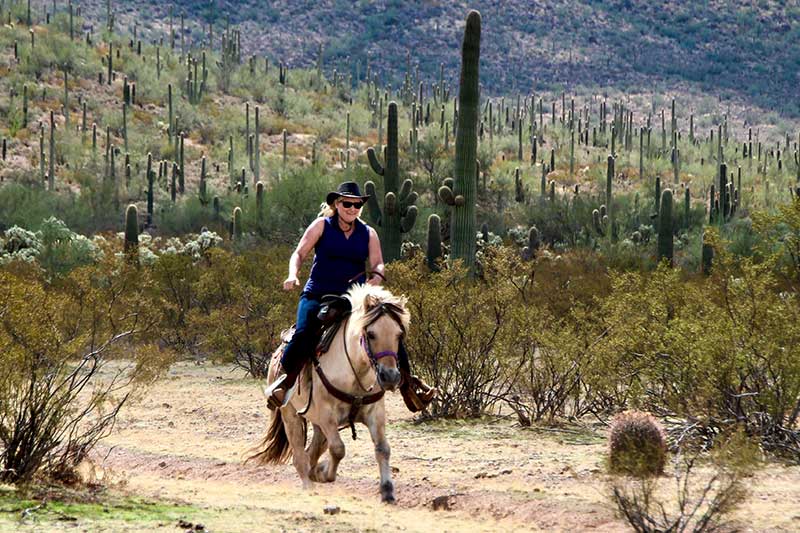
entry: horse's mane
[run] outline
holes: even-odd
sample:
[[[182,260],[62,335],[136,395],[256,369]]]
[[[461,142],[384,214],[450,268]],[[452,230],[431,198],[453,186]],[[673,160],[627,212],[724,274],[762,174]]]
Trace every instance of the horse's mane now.
[[[353,326],[360,331],[376,320],[383,314],[390,314],[401,326],[403,332],[407,331],[410,320],[410,314],[406,308],[407,298],[403,296],[395,296],[384,287],[364,284],[359,284],[354,286],[347,292],[346,297],[351,301]]]

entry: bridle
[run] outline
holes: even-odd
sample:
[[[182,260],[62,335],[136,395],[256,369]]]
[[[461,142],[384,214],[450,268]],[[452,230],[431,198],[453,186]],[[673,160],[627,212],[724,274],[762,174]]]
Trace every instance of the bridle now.
[[[328,380],[323,371],[316,353],[312,360],[316,371],[327,391],[337,399],[351,406],[348,416],[348,423],[351,429],[353,440],[357,439],[354,424],[356,417],[362,406],[377,402],[384,396],[385,392],[379,376],[377,365],[379,360],[391,356],[396,362],[398,357],[396,351],[382,351],[375,354],[371,347],[366,328],[386,314],[398,323],[405,334],[399,315],[394,306],[386,303],[379,304],[380,312],[376,313],[372,320],[364,326],[359,338],[359,344],[366,353],[376,377],[376,381],[380,387],[379,391],[369,394],[374,385],[367,389],[361,382],[355,369],[347,347],[347,325],[350,317],[346,317],[342,333],[345,354],[354,376],[360,388],[367,394],[363,395],[353,395],[338,388]]]
[[[398,356],[396,351],[387,350],[375,353],[372,349],[367,328],[383,316],[388,315],[400,326],[405,334],[401,321],[397,313],[392,305],[385,303],[378,304],[379,311],[364,327],[359,337],[359,344],[367,355],[369,361],[376,376],[376,381],[383,391],[384,389],[379,377],[378,366],[379,360],[388,357],[392,357],[397,364]],[[367,388],[362,384],[354,367],[349,352],[347,345],[347,323],[349,319],[348,316],[344,323],[343,346],[346,357],[356,380],[360,388],[365,392],[370,392],[374,386]]]
[[[397,363],[398,357],[397,352],[388,350],[379,352],[375,355],[372,351],[368,336],[362,333],[360,337],[360,343],[362,347],[367,354],[370,361],[373,367],[377,372],[377,365],[379,360],[386,357],[393,357]]]

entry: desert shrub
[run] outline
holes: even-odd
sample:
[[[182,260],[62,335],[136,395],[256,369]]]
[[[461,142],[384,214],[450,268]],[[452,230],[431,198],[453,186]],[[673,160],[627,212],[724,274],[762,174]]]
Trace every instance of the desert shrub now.
[[[146,233],[140,234],[139,253],[140,264],[150,266],[153,279],[152,291],[147,294],[153,306],[162,317],[161,342],[165,345],[182,349],[191,354],[198,354],[198,345],[202,343],[201,332],[191,327],[189,315],[196,307],[201,296],[197,294],[197,283],[200,278],[203,268],[209,261],[212,254],[223,241],[216,233],[204,229],[199,235],[188,235],[185,240],[170,238],[163,242],[160,237],[152,238]]]
[[[162,370],[169,357],[149,343],[151,333],[160,321],[141,293],[150,283],[147,273],[130,267],[110,253],[101,265],[78,268],[56,284],[48,283],[35,268],[7,268],[0,271],[0,346],[2,352],[0,378],[0,480],[24,484],[39,474],[67,481],[74,479],[73,470],[86,456],[99,439],[108,434],[120,409],[137,387],[150,381]]]
[[[63,203],[56,197],[39,188],[27,187],[22,183],[9,183],[0,187],[0,229],[4,230],[14,226],[18,226],[26,228],[35,228],[43,220],[55,212],[58,205]]]
[[[613,275],[613,291],[597,308],[606,332],[597,345],[597,361],[608,366],[618,383],[626,383],[627,401],[656,413],[673,415],[685,420],[694,432],[710,442],[716,434],[733,425],[741,425],[749,435],[759,438],[765,449],[797,460],[800,455],[800,441],[796,427],[800,410],[800,331],[793,326],[800,317],[796,294],[777,292],[770,263],[756,264],[749,259],[735,261],[721,247],[717,247],[713,274],[705,280],[682,280],[680,272],[663,267],[649,275],[629,273]]]
[[[452,175],[452,163],[444,148],[444,134],[441,129],[431,127],[419,136],[418,144],[419,160],[425,171],[425,180],[419,179],[417,185],[418,192],[422,192],[427,188],[437,204],[438,198],[437,192],[444,179]]]
[[[56,32],[36,33],[36,44],[34,48],[26,47],[21,47],[20,54],[22,60],[19,67],[21,71],[30,76],[40,79],[48,69],[67,70],[82,76],[93,75],[95,71],[88,70],[88,65],[95,63],[78,59],[86,55],[86,48],[70,40],[68,35]]]
[[[340,180],[345,181],[341,177],[327,172],[321,167],[304,167],[302,168],[291,168],[282,179],[274,183],[267,192],[265,202],[266,215],[265,230],[273,242],[296,242],[296,239],[316,217],[327,193],[335,189]],[[250,209],[245,213],[253,213],[256,209]],[[251,202],[255,201],[253,193]]]
[[[431,408],[432,416],[451,417],[476,416],[486,412],[498,402],[510,396],[516,376],[509,368],[521,363],[511,355],[516,352],[517,336],[516,323],[511,318],[516,309],[511,303],[515,290],[512,285],[490,277],[487,282],[467,279],[465,270],[457,265],[436,273],[429,273],[421,258],[417,260],[391,264],[388,270],[389,288],[394,291],[404,293],[409,299],[408,305],[412,315],[412,325],[407,344],[412,363],[427,380],[440,390]]]
[[[795,287],[800,280],[800,197],[796,197],[791,203],[779,206],[775,213],[759,212],[753,213],[753,229],[760,236],[759,247],[762,254],[769,256],[775,256],[777,271],[782,277],[793,282]]]
[[[244,369],[254,378],[265,378],[268,372],[270,356],[280,343],[280,332],[293,323],[298,293],[285,292],[281,284],[286,275],[289,252],[288,247],[236,255],[220,249],[210,252],[206,265],[193,287],[198,299],[196,307],[190,314],[191,329],[200,333],[203,340],[203,351],[216,361],[233,362]]]
[[[156,214],[156,222],[160,233],[167,235],[183,235],[193,233],[200,233],[204,226],[208,227],[213,226],[215,222],[213,209],[211,205],[203,205],[197,195],[189,195],[177,202],[164,205],[161,211]]]
[[[666,531],[699,533],[730,530],[729,514],[747,498],[746,478],[751,476],[757,462],[757,448],[739,432],[720,438],[715,452],[708,454],[682,449],[673,458],[670,479],[649,476],[639,477],[615,476],[609,480],[609,498],[620,514],[637,533],[653,533]],[[675,487],[673,495],[668,493],[667,483]]]
[[[613,473],[624,473],[640,477],[658,476],[662,474],[664,469],[667,453],[666,433],[660,423],[651,414],[638,411],[626,411],[615,416],[612,422],[609,434],[609,470]]]
[[[191,353],[195,352],[199,340],[197,334],[189,327],[187,316],[196,303],[196,298],[194,286],[200,275],[199,269],[191,256],[184,254],[175,254],[169,253],[160,255],[155,261],[152,267],[154,286],[151,295],[151,301],[154,308],[158,310],[162,317],[162,341],[165,345]]]

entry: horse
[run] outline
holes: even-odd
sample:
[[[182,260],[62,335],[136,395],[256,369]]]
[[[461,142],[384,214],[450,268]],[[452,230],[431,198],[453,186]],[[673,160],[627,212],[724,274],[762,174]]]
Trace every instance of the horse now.
[[[396,391],[401,379],[397,363],[397,352],[400,341],[408,329],[410,314],[406,308],[407,298],[395,296],[382,287],[370,285],[356,285],[344,296],[350,300],[352,311],[336,333],[326,353],[312,359],[298,379],[294,391],[283,406],[274,411],[265,437],[249,459],[261,464],[281,464],[287,462],[290,455],[305,490],[311,487],[311,482],[333,482],[336,478],[338,465],[345,455],[345,446],[339,434],[340,428],[350,426],[355,440],[355,421],[366,425],[373,442],[380,475],[380,494],[383,502],[395,503],[394,489],[389,462],[390,448],[385,435],[385,416],[384,391]],[[277,364],[283,349],[282,344],[273,355],[267,382],[276,379]],[[310,443],[306,449],[307,422],[313,425],[313,435]],[[318,462],[326,447],[329,454],[328,460]]]

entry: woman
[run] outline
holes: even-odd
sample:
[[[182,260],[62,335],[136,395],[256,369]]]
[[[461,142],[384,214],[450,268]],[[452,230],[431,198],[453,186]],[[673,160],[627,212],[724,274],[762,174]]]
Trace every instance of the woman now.
[[[369,196],[362,195],[356,182],[345,182],[328,194],[320,216],[309,225],[290,259],[288,276],[283,284],[284,290],[291,290],[300,285],[298,273],[303,262],[314,248],[315,254],[309,277],[300,296],[295,333],[287,345],[281,358],[279,376],[266,390],[269,406],[273,409],[283,405],[287,393],[315,349],[318,341],[321,324],[317,317],[322,296],[330,294],[343,295],[355,282],[379,285],[384,277],[384,266],[379,238],[376,231],[359,219],[362,207]],[[436,391],[411,374],[407,353],[401,341],[398,350],[398,362],[403,379],[400,389],[406,404],[411,411],[420,411],[431,401]]]

